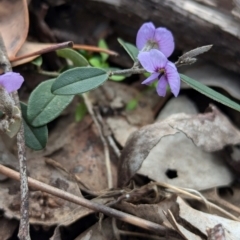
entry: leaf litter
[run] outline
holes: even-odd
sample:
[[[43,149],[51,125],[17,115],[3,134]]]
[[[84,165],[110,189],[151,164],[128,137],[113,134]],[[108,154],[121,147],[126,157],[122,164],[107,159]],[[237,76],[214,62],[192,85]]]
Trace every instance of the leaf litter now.
[[[239,223],[238,219],[208,207],[208,200],[231,212],[234,216],[239,216],[239,186],[232,184],[236,177],[226,162],[226,158],[235,169],[238,158],[239,131],[217,107],[211,105],[207,112],[200,115],[190,100],[191,110],[179,108],[177,102],[168,101],[157,120],[154,124],[154,113],[151,102],[134,87],[108,82],[100,88],[90,93],[90,98],[95,108],[99,108],[105,125],[104,136],[111,137],[122,151],[119,161],[113,150],[111,153],[111,166],[114,182],[114,189],[107,189],[107,180],[103,148],[99,134],[90,116],[86,116],[78,123],[73,122],[73,110],[77,105],[71,105],[55,124],[51,131],[48,147],[43,151],[36,153],[28,151],[28,166],[29,176],[74,194],[80,197],[98,197],[91,201],[97,201],[103,204],[108,204],[123,211],[165,226],[179,234],[174,239],[205,239],[239,239]],[[27,1],[4,1],[1,5],[1,30],[7,49],[8,55],[14,66],[29,62],[34,57],[16,61],[16,59],[34,51],[42,50],[55,43],[34,43],[26,41],[28,28],[28,16]],[[61,228],[70,229],[74,223],[93,213],[93,211],[76,205],[42,192],[31,189],[30,204],[30,223],[42,226],[57,226],[52,239],[61,239]],[[110,218],[101,220],[101,216],[99,222],[87,226],[85,231],[76,234],[77,239],[117,239],[124,237],[138,239],[161,239],[152,232],[147,232],[132,226]],[[11,219],[19,219],[19,184],[1,175],[0,184],[1,195],[0,200],[3,213],[0,230],[2,239],[8,239],[15,232],[17,220]],[[208,65],[198,68],[193,75],[199,70],[200,80],[208,85],[224,88],[231,96],[239,99],[238,88],[238,81],[227,73]],[[1,163],[17,170],[18,166],[15,157],[5,144],[10,145],[9,140],[4,139],[0,146],[0,150],[2,154]],[[137,104],[136,108],[129,111],[125,109],[130,100],[136,100]],[[231,189],[230,193],[221,194],[215,192],[225,186]],[[143,176],[148,177],[152,182],[149,186]],[[213,73],[212,78],[206,78],[205,73]],[[190,52],[190,57],[194,57],[196,52]],[[165,111],[169,107],[172,115]],[[207,194],[208,189],[212,190],[212,194]],[[137,182],[131,182],[131,177]],[[177,107],[173,111],[172,106]],[[197,203],[192,204],[194,199]]]

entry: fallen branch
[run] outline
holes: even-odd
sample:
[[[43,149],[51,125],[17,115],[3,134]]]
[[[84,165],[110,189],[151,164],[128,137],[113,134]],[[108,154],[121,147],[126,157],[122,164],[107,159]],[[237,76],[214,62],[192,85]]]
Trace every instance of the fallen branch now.
[[[173,236],[179,239],[183,239],[179,234],[172,230],[158,224],[140,218],[123,212],[117,210],[91,201],[74,195],[57,188],[51,186],[29,177],[28,178],[28,185],[32,188],[45,192],[60,198],[82,206],[93,210],[97,212],[100,212],[106,215],[128,223],[156,233],[162,236],[170,237]],[[0,164],[0,173],[11,178],[20,181],[20,174],[13,170]]]

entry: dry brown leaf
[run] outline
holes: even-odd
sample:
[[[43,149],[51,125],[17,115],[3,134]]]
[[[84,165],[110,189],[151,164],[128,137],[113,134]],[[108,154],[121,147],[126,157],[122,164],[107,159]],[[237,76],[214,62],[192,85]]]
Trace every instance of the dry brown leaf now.
[[[177,199],[179,206],[180,211],[179,212],[179,216],[183,222],[184,223],[188,224],[196,229],[207,238],[208,234],[207,230],[210,228],[213,228],[220,223],[221,223],[224,230],[225,231],[226,239],[237,240],[239,240],[240,232],[240,222],[229,220],[225,218],[210,214],[205,213],[194,209],[189,206],[179,197]]]
[[[168,210],[166,214],[166,216],[169,221],[175,230],[186,240],[201,240],[201,238],[188,230],[182,226],[175,220],[174,216],[170,210]]]
[[[97,129],[90,116],[88,115],[78,123],[74,122],[74,118],[72,115],[68,116],[70,111],[75,111],[75,105],[71,104],[66,110],[68,114],[56,124],[54,129],[49,137],[48,143],[44,151],[40,152],[29,152],[29,156],[41,159],[45,156],[50,157],[68,171],[68,173],[74,176],[88,188],[94,191],[102,190],[107,188],[107,180],[105,158],[103,146]],[[113,176],[114,184],[116,187],[116,168],[113,163],[111,168]],[[114,158],[110,156],[113,161],[114,163]]]
[[[171,165],[178,164],[184,177],[190,171],[183,168],[190,164],[195,165],[195,173],[191,176],[199,176],[200,182],[208,184],[207,187],[212,187],[216,184],[222,185],[229,184],[233,179],[232,173],[228,170],[223,161],[220,161],[218,155],[213,155],[206,152],[211,152],[220,150],[227,145],[240,143],[240,132],[230,122],[217,108],[212,106],[211,108],[212,112],[195,115],[177,114],[172,116],[161,122],[146,126],[133,133],[128,140],[125,147],[122,152],[121,159],[121,163],[119,181],[119,185],[122,186],[141,168],[140,173],[151,177],[151,173],[155,170],[154,177],[156,181],[165,180],[164,176],[166,172],[160,172],[160,163],[168,165],[171,171]],[[152,159],[149,159],[151,167],[147,166],[146,160],[157,144],[159,151],[154,157],[157,162],[151,164]],[[185,141],[189,143],[193,140],[192,150],[185,149],[186,145],[181,145],[184,135],[186,135]],[[206,157],[211,160],[212,170],[203,166],[203,162]],[[187,163],[183,163],[185,157],[186,159],[190,153],[192,154],[191,161]],[[194,162],[196,150],[200,151],[198,160]],[[161,159],[161,155],[166,154],[166,147],[168,147],[168,155]],[[196,189],[204,189],[207,185],[201,185]],[[208,174],[210,176],[207,182],[203,181]],[[182,187],[193,187],[190,182],[188,186],[180,185]],[[211,174],[205,172],[206,169],[211,170]],[[163,142],[165,143],[163,149],[161,145]],[[215,173],[217,178],[213,179]],[[201,161],[201,168],[198,167]],[[146,167],[143,169],[144,163]],[[174,184],[172,180],[170,184]],[[172,160],[169,162],[169,157]],[[175,143],[172,141],[176,139]]]
[[[34,191],[34,189],[31,189],[30,196],[30,204],[29,208],[30,222],[33,224],[39,224],[47,226],[51,225],[55,225],[62,222],[66,222],[75,220],[79,217],[77,216],[82,214],[83,209],[79,210],[80,207],[77,205],[53,196],[39,191]],[[28,159],[28,168],[29,176],[33,178],[56,187],[73,194],[77,196],[81,196],[78,185],[76,182],[69,180],[68,176],[67,176],[56,170],[51,167],[47,166],[42,159]],[[1,194],[0,195],[0,205],[3,210],[6,217],[11,218],[20,218],[19,212],[20,208],[20,194],[19,183],[13,180],[8,180],[0,183]]]
[[[112,225],[112,221],[109,217],[101,222],[101,226],[99,222],[95,224],[77,237],[75,240],[96,240],[94,239],[101,240],[107,240],[105,239],[111,240],[115,239],[115,238]],[[103,229],[100,229],[100,225],[101,227]]]
[[[178,214],[178,207],[176,203],[176,200],[177,196],[175,195],[171,195],[158,203],[154,204],[136,204],[136,205],[132,203],[124,201],[117,205],[117,207],[123,211],[134,215],[149,221],[161,224],[166,221],[166,218],[163,212],[169,210],[167,209],[171,209],[176,214]]]
[[[0,32],[3,38],[5,46],[6,46],[7,52],[9,58],[15,57],[15,56],[25,41],[27,37],[29,25],[29,21],[27,1],[25,0],[16,0],[12,1],[8,0],[2,0],[0,4]]]
[[[0,239],[3,240],[7,240],[11,238],[14,232],[17,228],[18,224],[18,221],[16,220],[9,220],[2,217],[0,219]]]

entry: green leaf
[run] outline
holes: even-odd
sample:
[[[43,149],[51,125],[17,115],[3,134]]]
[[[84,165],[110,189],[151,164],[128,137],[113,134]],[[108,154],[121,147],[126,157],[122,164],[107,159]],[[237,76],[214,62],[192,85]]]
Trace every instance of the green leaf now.
[[[87,108],[85,104],[83,103],[85,102],[80,102],[82,103],[79,103],[76,109],[75,116],[75,121],[77,122],[81,121],[86,114],[87,112]]]
[[[71,95],[80,94],[91,90],[96,88],[105,82],[108,78],[109,74],[105,71],[102,69],[91,67],[80,67],[72,69],[66,71],[60,75],[59,75],[55,81],[52,86],[52,90],[53,94],[62,95]]]
[[[105,40],[104,39],[100,39],[98,43],[98,45],[99,47],[104,49],[108,49],[108,46]],[[102,56],[102,61],[105,62],[106,62],[107,58],[108,60],[109,55],[105,53],[100,52],[101,58]]]
[[[137,58],[139,51],[133,44],[129,43],[123,41],[122,39],[118,38],[118,41],[123,47],[132,59],[134,61],[138,60],[137,59]]]
[[[240,105],[236,103],[230,99],[212,89],[193,79],[182,74],[180,74],[180,76],[181,80],[190,86],[194,89],[212,99],[225,105],[238,111],[240,111]]]
[[[125,76],[119,75],[115,75],[108,78],[114,81],[121,81],[125,79],[127,77]]]
[[[41,84],[37,86],[31,94],[29,99],[27,112],[28,120],[31,124],[33,126],[38,127],[47,124],[61,114],[61,113],[69,104],[72,100],[74,96],[60,96],[52,94],[51,89],[53,83],[54,83],[55,79],[51,79],[41,83]]]
[[[41,56],[40,56],[36,58],[31,62],[31,63],[39,67],[42,65],[42,61],[43,61]]]
[[[91,57],[89,60],[89,63],[93,66],[99,68],[103,67],[102,66],[102,63],[100,57],[93,56],[95,57]]]
[[[30,148],[34,150],[39,150],[43,149],[46,145],[48,137],[48,130],[46,125],[39,127],[34,127],[30,125],[27,119],[27,105],[23,103],[21,103],[21,107],[23,119],[24,129],[25,140],[25,144]]]
[[[63,58],[71,60],[74,66],[79,67],[84,66],[88,66],[89,64],[85,57],[84,57],[78,52],[74,50],[69,48],[64,48],[66,49],[61,49],[56,51],[56,52],[59,57],[63,57]]]
[[[129,101],[126,106],[126,110],[132,110],[136,109],[136,108],[138,104],[138,100],[137,99],[133,99]]]

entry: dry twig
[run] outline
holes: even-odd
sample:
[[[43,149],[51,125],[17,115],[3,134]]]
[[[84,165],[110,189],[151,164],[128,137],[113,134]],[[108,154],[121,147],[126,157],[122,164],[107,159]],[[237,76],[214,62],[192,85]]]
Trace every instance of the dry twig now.
[[[169,236],[169,237],[173,236],[180,239],[184,239],[175,231],[171,230],[166,227],[140,218],[117,210],[91,201],[74,195],[62,190],[36,180],[32,178],[28,177],[28,183],[30,187],[50,194],[60,198],[93,210],[93,211],[100,212],[106,215],[128,223],[156,233],[162,236]],[[11,178],[20,181],[20,174],[13,170],[0,164],[0,173]]]
[[[22,122],[20,130],[17,135],[17,139],[18,157],[20,169],[20,177],[21,199],[21,210],[20,208],[21,216],[19,229],[18,236],[20,240],[30,240],[29,227],[29,192],[27,178],[27,170],[26,155],[25,146],[24,129],[23,124]],[[1,35],[0,36],[0,67],[4,70],[2,71],[7,72],[12,71],[11,65],[8,59],[4,42]],[[13,99],[15,104],[19,109],[21,111],[19,99],[17,91],[14,92],[10,94]]]

